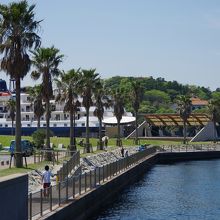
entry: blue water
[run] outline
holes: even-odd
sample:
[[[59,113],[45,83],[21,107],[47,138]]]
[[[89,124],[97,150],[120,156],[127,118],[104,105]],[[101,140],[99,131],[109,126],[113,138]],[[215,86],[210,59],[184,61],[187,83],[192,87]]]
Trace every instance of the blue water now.
[[[126,188],[115,200],[114,202],[108,205],[94,219],[101,220],[134,220],[138,219],[155,220],[172,220],[176,219],[187,220],[201,220],[205,219],[210,220],[220,220],[220,160],[210,160],[208,161],[196,161],[184,162],[166,165],[156,165],[140,180],[131,186]]]

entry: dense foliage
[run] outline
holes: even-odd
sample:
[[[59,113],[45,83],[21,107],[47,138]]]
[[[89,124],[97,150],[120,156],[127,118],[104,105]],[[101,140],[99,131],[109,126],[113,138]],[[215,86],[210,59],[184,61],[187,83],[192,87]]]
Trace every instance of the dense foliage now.
[[[197,97],[201,99],[208,100],[212,98],[220,97],[219,89],[213,92],[209,88],[191,85],[184,85],[175,81],[167,81],[163,78],[158,78],[154,79],[153,77],[126,77],[116,76],[105,80],[106,86],[109,89],[114,89],[121,88],[128,94],[131,89],[131,82],[136,81],[140,83],[144,89],[143,92],[143,98],[140,105],[139,113],[170,113],[174,112],[173,106],[177,97],[181,95],[187,95],[191,97]],[[134,112],[129,99],[125,102],[126,110]],[[200,112],[204,112],[208,110],[205,109],[201,109]]]

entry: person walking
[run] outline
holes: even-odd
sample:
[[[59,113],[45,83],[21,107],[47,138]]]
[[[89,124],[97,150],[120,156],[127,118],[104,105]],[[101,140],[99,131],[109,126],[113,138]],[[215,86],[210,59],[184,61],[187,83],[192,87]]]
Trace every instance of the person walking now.
[[[121,156],[124,157],[124,149],[122,145],[121,150]]]
[[[42,180],[44,192],[44,196],[47,197],[49,196],[49,188],[51,184],[51,175],[52,177],[54,176],[49,169],[49,167],[47,164],[45,167],[45,170],[42,175]]]

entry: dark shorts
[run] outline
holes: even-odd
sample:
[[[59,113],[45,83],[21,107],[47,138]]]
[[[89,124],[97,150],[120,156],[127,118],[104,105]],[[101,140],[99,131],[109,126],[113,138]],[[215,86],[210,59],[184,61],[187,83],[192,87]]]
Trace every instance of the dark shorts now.
[[[43,188],[47,188],[51,186],[49,185],[52,183],[44,183],[43,186]]]

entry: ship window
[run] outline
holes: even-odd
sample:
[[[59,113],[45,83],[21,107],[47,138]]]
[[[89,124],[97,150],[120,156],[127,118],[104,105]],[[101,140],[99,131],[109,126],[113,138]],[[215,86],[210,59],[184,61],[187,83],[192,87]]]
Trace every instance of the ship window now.
[[[57,127],[57,124],[53,124],[54,127]]]
[[[65,122],[64,127],[67,127],[67,124]]]
[[[7,123],[6,125],[5,123],[5,127],[8,127]]]
[[[46,124],[43,124],[43,127],[46,127]]]
[[[30,124],[27,124],[27,127],[30,127]]]
[[[2,127],[2,124],[0,124],[0,127]]]
[[[82,123],[81,126],[85,126],[85,123]]]

